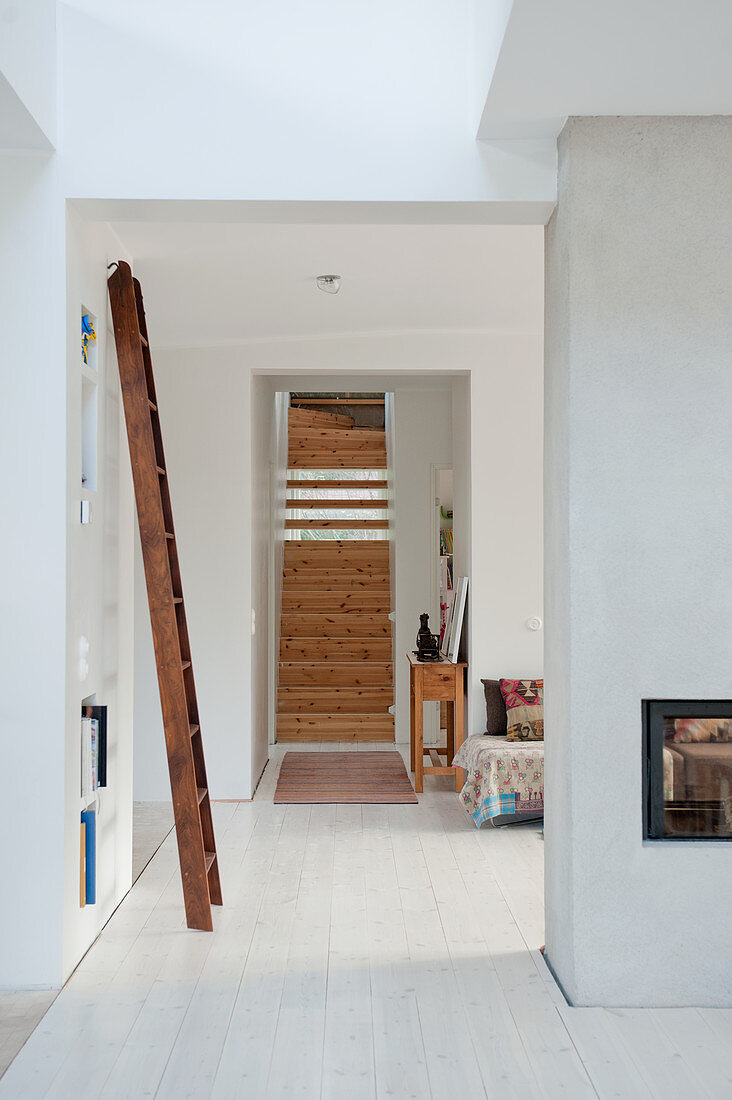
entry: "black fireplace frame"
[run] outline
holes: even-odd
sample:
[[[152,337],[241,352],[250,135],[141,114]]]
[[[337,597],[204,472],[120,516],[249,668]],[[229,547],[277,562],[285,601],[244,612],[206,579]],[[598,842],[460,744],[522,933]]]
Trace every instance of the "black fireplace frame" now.
[[[664,718],[732,718],[732,700],[645,699],[642,703],[643,752],[643,835],[645,840],[702,843],[709,841],[716,843],[732,841],[732,837],[715,837],[674,836],[666,834],[663,791],[663,774]],[[651,767],[655,759],[655,770]]]

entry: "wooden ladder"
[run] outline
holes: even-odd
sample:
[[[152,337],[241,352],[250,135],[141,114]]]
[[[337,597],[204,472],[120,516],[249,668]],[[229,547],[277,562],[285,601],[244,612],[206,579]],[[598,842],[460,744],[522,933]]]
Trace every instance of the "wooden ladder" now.
[[[128,264],[121,260],[108,281],[139,525],[159,685],[187,924],[189,928],[212,931],[211,904],[222,905],[219,873],[187,625],[162,438],[141,289]]]

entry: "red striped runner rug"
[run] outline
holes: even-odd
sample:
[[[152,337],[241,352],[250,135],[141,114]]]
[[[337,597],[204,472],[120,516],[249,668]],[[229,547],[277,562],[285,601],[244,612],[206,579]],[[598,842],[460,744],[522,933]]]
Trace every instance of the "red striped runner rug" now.
[[[398,752],[379,751],[373,752],[292,752],[284,754],[274,797],[274,803],[380,803],[389,804],[418,802],[401,756]]]

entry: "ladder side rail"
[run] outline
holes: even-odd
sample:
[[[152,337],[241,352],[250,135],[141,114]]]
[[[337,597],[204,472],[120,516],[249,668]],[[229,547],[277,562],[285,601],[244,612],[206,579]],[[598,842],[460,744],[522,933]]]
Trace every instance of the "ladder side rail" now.
[[[109,285],[119,369],[127,429],[162,709],[187,922],[189,927],[211,931],[212,923],[204,846],[197,797],[182,659],[159,481],[157,458],[149,405],[148,388],[135,295],[129,265],[121,261],[109,281]]]

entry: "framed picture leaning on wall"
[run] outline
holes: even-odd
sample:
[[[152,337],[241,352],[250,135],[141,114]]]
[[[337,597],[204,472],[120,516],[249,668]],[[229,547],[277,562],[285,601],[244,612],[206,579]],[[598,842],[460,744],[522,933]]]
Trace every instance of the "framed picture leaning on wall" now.
[[[455,580],[453,603],[453,611],[448,642],[446,649],[448,659],[453,663],[457,661],[459,655],[463,621],[466,603],[468,582],[468,577],[460,577]]]

